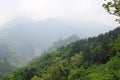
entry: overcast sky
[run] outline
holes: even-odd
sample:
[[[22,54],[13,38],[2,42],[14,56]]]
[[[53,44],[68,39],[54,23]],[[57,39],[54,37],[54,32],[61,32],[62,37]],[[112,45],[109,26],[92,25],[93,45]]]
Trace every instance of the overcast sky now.
[[[35,20],[43,20],[49,18],[64,18],[78,21],[93,22],[101,24],[111,25],[112,26],[116,25],[116,23],[114,21],[114,16],[110,15],[106,12],[102,6],[104,0],[0,0],[0,25],[1,25],[9,21],[18,17],[26,17],[31,18]]]

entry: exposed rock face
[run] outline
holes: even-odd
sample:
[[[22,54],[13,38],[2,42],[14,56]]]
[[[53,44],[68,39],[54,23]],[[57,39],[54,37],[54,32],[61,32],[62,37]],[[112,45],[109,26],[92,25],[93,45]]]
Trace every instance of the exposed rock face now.
[[[41,52],[39,48],[35,48],[34,56],[32,57],[37,57],[41,55]]]

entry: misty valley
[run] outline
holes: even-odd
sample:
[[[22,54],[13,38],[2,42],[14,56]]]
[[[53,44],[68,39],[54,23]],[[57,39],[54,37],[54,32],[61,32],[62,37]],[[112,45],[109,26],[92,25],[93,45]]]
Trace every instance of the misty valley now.
[[[0,80],[120,80],[120,0],[63,0],[0,0]]]

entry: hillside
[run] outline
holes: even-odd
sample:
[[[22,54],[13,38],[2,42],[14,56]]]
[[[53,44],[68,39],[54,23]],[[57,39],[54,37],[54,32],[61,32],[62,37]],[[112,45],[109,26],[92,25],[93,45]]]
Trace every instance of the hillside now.
[[[17,52],[14,48],[15,47],[12,47],[9,45],[2,42],[0,42],[0,66],[1,64],[0,69],[0,76],[13,70],[18,67],[22,66],[27,60],[27,59],[23,58],[25,57],[21,55],[23,54],[19,55],[21,54]]]
[[[47,53],[45,53],[40,57],[34,60],[28,65],[22,68],[16,70],[6,75],[1,78],[3,80],[11,80],[9,79],[16,80],[119,80],[120,78],[120,26],[112,31],[107,32],[109,33],[101,34],[97,37],[92,37],[80,40],[72,43],[65,47],[61,47],[54,51]]]
[[[67,45],[80,39],[79,36],[78,36],[75,34],[70,36],[69,37],[64,39],[60,38],[58,41],[54,42],[52,46],[48,49],[48,51],[52,51],[55,50],[60,47],[66,47]]]
[[[73,40],[71,38],[67,40],[72,40],[70,41],[64,41],[59,45],[59,41],[58,43],[54,43],[55,41],[61,37],[64,38],[66,38],[66,36],[69,36],[74,34],[78,32],[78,31],[82,33],[80,33],[76,34],[80,36],[80,38],[83,38],[84,35],[89,36],[90,36],[89,34],[93,32],[92,29],[94,28],[94,30],[97,31],[97,32],[94,33],[97,35],[99,33],[103,33],[107,30],[113,29],[110,27],[108,27],[104,25],[103,24],[103,28],[100,28],[98,32],[98,28],[100,27],[96,28],[94,27],[98,25],[95,24],[93,25],[90,24],[89,27],[92,28],[87,31],[88,30],[84,30],[88,27],[88,25],[84,25],[81,23],[83,25],[75,25],[76,23],[72,22],[74,23],[66,22],[65,20],[55,19],[48,19],[41,21],[35,21],[31,19],[23,17],[21,17],[10,21],[1,26],[0,27],[0,44],[7,47],[6,49],[0,49],[0,54],[1,52],[2,56],[6,57],[10,64],[11,64],[14,66],[19,67],[21,66],[32,59],[36,56],[41,55],[41,53],[42,53],[47,50],[50,49],[49,47],[54,47],[50,50],[55,50],[58,47],[65,45],[69,44]],[[85,27],[80,29],[80,30],[75,28],[74,26],[78,26],[79,27],[83,26]],[[55,45],[56,48],[54,48]],[[86,32],[88,33],[83,33]],[[100,26],[99,24],[98,26]],[[52,45],[53,43],[53,46]],[[57,47],[56,46],[57,44]]]
[[[2,76],[2,75],[11,71],[15,68],[15,67],[8,62],[7,59],[6,59],[2,56],[0,54],[0,76]]]

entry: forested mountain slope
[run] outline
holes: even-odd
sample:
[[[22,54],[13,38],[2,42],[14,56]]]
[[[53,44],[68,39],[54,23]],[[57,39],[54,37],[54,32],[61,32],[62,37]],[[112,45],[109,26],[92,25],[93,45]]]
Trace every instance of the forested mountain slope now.
[[[61,47],[56,50],[49,53],[45,53],[40,57],[34,60],[28,65],[22,68],[16,70],[2,77],[1,80],[42,80],[120,80],[120,27],[119,27],[115,29],[114,30],[104,34],[101,34],[97,37],[93,37],[77,41],[70,44],[66,47]]]
[[[65,20],[53,19],[48,19],[40,21],[35,21],[31,19],[24,17],[19,17],[21,18],[17,18],[8,22],[3,25],[0,26],[0,55],[2,59],[4,56],[5,61],[7,60],[10,65],[17,67],[19,67],[25,64],[36,56],[40,55],[50,47],[54,41],[61,37],[64,38],[66,38],[66,36],[69,36],[76,33],[76,34],[80,36],[80,38],[83,38],[84,34],[86,34],[86,36],[90,36],[89,33],[90,33],[93,34],[92,31],[93,33],[92,29],[94,28],[95,32],[95,35],[98,35],[98,33],[103,33],[108,30],[111,30],[112,28],[105,25],[103,25],[103,28],[100,28],[99,31],[96,31],[101,25],[97,24],[89,24],[89,29],[86,31],[85,29],[88,28],[88,25],[79,25],[83,23],[77,24],[76,23],[72,22],[71,23],[68,21],[67,23]],[[71,40],[71,41],[63,41],[62,44],[63,45],[70,43],[72,41],[72,39],[68,39]],[[84,29],[83,29],[81,28],[80,30],[75,28],[75,26],[80,27],[84,26]],[[77,34],[77,32],[78,31],[81,33]],[[4,66],[2,66],[1,69],[4,68]],[[56,45],[59,47],[59,44]],[[71,25],[73,23],[75,24]],[[97,27],[97,28],[95,27],[96,25]],[[84,33],[87,32],[89,32],[88,33]],[[53,49],[54,50],[57,48]]]

